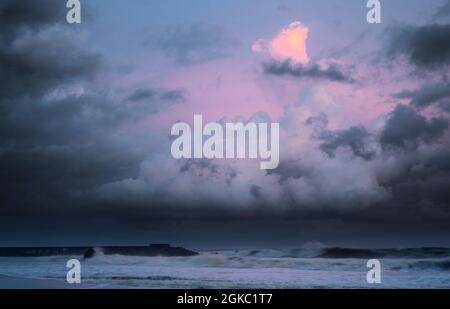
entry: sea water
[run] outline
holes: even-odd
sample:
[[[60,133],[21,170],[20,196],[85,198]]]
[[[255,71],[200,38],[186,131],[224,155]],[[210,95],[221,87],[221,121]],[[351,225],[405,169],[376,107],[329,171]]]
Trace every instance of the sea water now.
[[[65,281],[67,272],[66,263],[70,258],[78,258],[82,266],[81,271],[82,283],[80,287],[89,288],[450,288],[450,249],[441,250],[419,249],[404,251],[380,251],[382,284],[369,284],[366,279],[367,269],[366,265],[368,258],[359,256],[372,252],[360,251],[356,252],[350,251],[311,252],[311,250],[297,249],[295,250],[237,250],[203,251],[197,256],[187,257],[144,257],[98,254],[89,260],[74,256],[0,258],[0,275],[16,278],[35,279],[36,288],[39,288],[39,280],[53,280],[61,283],[61,287],[73,288]],[[333,254],[340,257],[325,257]],[[7,288],[7,281],[2,284]]]

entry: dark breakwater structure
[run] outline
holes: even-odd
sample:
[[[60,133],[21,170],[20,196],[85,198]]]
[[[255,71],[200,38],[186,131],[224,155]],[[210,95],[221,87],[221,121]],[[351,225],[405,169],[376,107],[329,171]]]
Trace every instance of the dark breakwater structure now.
[[[93,257],[95,254],[100,252],[105,255],[111,255],[116,254],[130,256],[167,256],[171,257],[180,256],[191,256],[198,255],[198,253],[181,247],[173,247],[169,244],[151,244],[148,246],[116,246],[94,247],[16,247],[0,248],[0,257],[30,257],[53,256],[71,256],[80,255],[89,258]]]

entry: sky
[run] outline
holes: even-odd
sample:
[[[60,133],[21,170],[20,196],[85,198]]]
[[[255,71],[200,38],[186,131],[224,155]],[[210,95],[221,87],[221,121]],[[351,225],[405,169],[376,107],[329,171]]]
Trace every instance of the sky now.
[[[450,246],[450,153],[449,130],[450,96],[449,70],[450,58],[450,0],[382,0],[382,24],[368,24],[366,0],[290,1],[229,0],[225,1],[194,0],[190,1],[102,0],[82,1],[82,24],[67,24],[65,1],[0,0],[0,245],[80,245],[139,244],[168,242],[197,248],[294,247],[310,242],[344,246]],[[180,121],[192,123],[194,114],[202,114],[204,121],[280,122],[280,164],[275,170],[260,170],[259,160],[175,159],[171,156],[171,126]]]

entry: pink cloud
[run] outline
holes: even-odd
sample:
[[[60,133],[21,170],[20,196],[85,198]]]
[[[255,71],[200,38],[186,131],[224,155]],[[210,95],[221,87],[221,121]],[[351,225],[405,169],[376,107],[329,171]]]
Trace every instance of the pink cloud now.
[[[306,43],[308,36],[309,29],[297,21],[292,23],[286,28],[282,29],[282,30],[270,43],[270,51],[273,57],[280,60],[290,60],[296,63],[305,64],[309,62],[309,58],[307,54]]]
[[[306,42],[308,38],[309,28],[297,21],[295,21],[285,28],[283,28],[267,45],[264,39],[260,39],[253,43],[252,48],[253,52],[262,54],[267,52],[274,59],[282,61],[289,60],[297,64],[305,64],[309,62],[309,58],[307,52]]]

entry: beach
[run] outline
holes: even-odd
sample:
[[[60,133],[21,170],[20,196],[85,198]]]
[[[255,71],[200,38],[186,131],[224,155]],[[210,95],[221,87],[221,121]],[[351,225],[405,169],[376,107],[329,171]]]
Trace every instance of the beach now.
[[[65,289],[70,288],[68,284],[62,281],[46,279],[20,278],[2,275],[0,275],[0,289]]]

